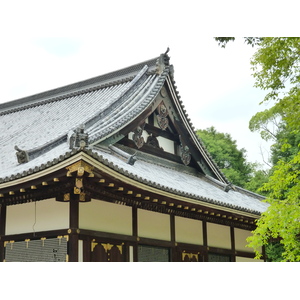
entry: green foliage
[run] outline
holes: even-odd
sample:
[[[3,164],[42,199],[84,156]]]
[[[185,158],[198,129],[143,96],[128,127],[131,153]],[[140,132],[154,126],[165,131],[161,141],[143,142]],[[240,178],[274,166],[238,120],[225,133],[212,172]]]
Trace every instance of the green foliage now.
[[[282,255],[284,251],[284,247],[283,246],[279,241],[274,241],[276,242],[270,242],[267,246],[266,244],[265,250],[267,259],[265,259],[269,262],[282,262],[283,260]]]
[[[214,160],[220,168],[229,181],[236,185],[241,187],[245,187],[250,180],[254,171],[255,165],[247,162],[246,157],[246,151],[244,148],[238,149],[236,142],[228,133],[222,133],[218,132],[213,126],[204,130],[197,130],[197,134],[204,144]]]
[[[249,246],[254,248],[258,252],[260,246],[268,244],[269,239],[280,238],[284,249],[282,256],[284,261],[300,261],[300,242],[299,238],[300,228],[300,186],[299,182],[300,174],[300,152],[294,158],[287,162],[280,160],[274,168],[274,171],[269,180],[262,188],[270,193],[266,201],[270,204],[266,212],[263,213],[261,217],[257,222],[257,227],[254,231],[252,236],[248,238]],[[257,258],[261,255],[257,252]]]
[[[255,130],[261,130],[262,137],[266,139],[273,138],[275,142],[272,148],[272,160],[275,165],[269,180],[262,188],[269,193],[267,200],[270,205],[268,209],[257,222],[257,227],[252,236],[248,240],[250,246],[257,250],[263,245],[267,245],[270,239],[278,238],[283,249],[282,260],[287,261],[300,261],[300,155],[299,147],[300,141],[300,111],[299,107],[300,101],[300,38],[279,38],[263,38],[260,46],[251,61],[253,68],[256,87],[267,91],[264,102],[273,102],[273,106],[269,109],[254,116],[250,122],[250,129]],[[266,129],[269,124],[275,125],[273,120],[277,120],[276,130],[271,133]]]
[[[267,183],[270,175],[270,170],[256,169],[255,169],[251,175],[251,177],[244,187],[246,189],[254,192],[261,195],[266,196],[268,195],[268,192],[266,191],[261,190],[262,186],[266,183]]]
[[[268,182],[259,190],[268,193],[267,201],[270,205],[257,222],[257,227],[254,231],[252,236],[248,238],[249,246],[255,249],[258,257],[260,257],[259,248],[266,244],[269,259],[273,261],[300,261],[300,150],[300,53],[300,37],[267,37],[254,39],[257,50],[251,60],[252,67],[256,87],[267,92],[263,102],[273,106],[272,107],[256,114],[249,123],[249,128],[253,131],[260,131],[262,138],[266,140],[273,140],[274,144],[271,148],[273,166]],[[235,39],[224,40],[216,41],[222,42],[224,48],[228,41],[232,41]],[[279,244],[269,243],[275,239],[281,240]]]
[[[284,123],[281,123],[279,127],[278,131],[276,135],[277,140],[276,141],[271,147],[271,161],[273,165],[276,165],[279,160],[286,161],[293,157],[297,154],[299,150],[300,138],[300,132],[290,131]]]
[[[215,39],[222,48],[225,48],[228,42],[236,40],[235,39],[235,37],[215,37]],[[252,46],[253,48],[255,45],[259,45],[262,40],[262,38],[258,37],[244,37],[244,39],[245,43]]]

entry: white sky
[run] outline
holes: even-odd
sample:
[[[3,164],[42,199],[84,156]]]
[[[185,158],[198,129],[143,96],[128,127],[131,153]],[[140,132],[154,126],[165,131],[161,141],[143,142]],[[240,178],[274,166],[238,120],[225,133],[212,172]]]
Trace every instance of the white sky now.
[[[264,93],[254,88],[250,67],[250,58],[254,51],[250,46],[245,45],[242,39],[230,44],[224,49],[218,46],[214,36],[252,36],[256,33],[247,29],[243,32],[239,26],[242,22],[250,22],[253,17],[224,11],[232,3],[227,1],[219,1],[204,5],[199,1],[133,1],[86,1],[81,2],[71,1],[22,1],[10,4],[0,4],[1,17],[0,21],[1,29],[0,67],[1,91],[0,102],[5,102],[113,71],[157,56],[170,47],[171,62],[175,69],[175,79],[179,93],[195,128],[200,129],[215,126],[218,131],[230,133],[237,142],[239,148],[246,148],[248,160],[262,162],[261,147],[266,148],[266,143],[262,141],[258,133],[251,133],[248,128],[248,122],[255,113],[264,108],[258,105],[263,99]],[[258,25],[261,12],[249,7],[248,11],[255,11]]]

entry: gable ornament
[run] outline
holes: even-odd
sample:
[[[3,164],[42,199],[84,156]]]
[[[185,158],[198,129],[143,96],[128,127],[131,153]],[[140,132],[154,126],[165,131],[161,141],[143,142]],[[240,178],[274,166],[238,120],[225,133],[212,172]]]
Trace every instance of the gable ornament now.
[[[164,148],[160,147],[159,142],[156,136],[151,133],[148,137],[147,140],[146,144],[151,146],[155,148],[157,148],[163,150],[163,149]]]
[[[14,147],[17,152],[16,153],[17,159],[19,164],[21,164],[25,163],[29,161],[29,156],[27,151],[23,150],[22,150],[17,146]]]
[[[159,127],[163,130],[165,130],[167,129],[169,125],[169,121],[167,117],[168,115],[168,111],[164,103],[162,102],[158,107],[158,112],[157,119]]]
[[[76,129],[70,137],[69,140],[69,148],[72,149],[76,147],[78,148],[79,146],[82,150],[83,149],[88,145],[88,132],[87,134],[84,130],[84,125],[81,125]]]
[[[138,147],[136,148],[141,148],[144,144],[145,143],[144,138],[142,135],[144,129],[145,123],[141,124],[143,125],[136,126],[138,127],[132,132],[134,132],[133,136],[133,140],[135,144]]]
[[[182,161],[184,165],[189,165],[189,164],[191,160],[191,154],[189,150],[189,147],[183,143],[181,136],[179,136],[181,144],[180,145],[180,156]]]

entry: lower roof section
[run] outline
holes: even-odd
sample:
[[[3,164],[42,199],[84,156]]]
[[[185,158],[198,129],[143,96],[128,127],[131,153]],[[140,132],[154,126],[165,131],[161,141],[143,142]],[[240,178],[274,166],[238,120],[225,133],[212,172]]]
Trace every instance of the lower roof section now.
[[[137,153],[133,163],[129,163],[128,159],[131,155],[123,151],[114,151],[109,148],[77,149],[69,150],[64,143],[53,149],[44,156],[43,155],[27,163],[18,165],[15,169],[11,171],[12,177],[8,173],[0,182],[0,194],[9,188],[30,180],[38,178],[48,173],[64,168],[80,159],[84,160],[93,165],[98,169],[108,173],[119,180],[150,190],[155,188],[155,192],[165,193],[165,196],[177,197],[190,203],[205,205],[219,209],[232,210],[258,216],[267,209],[268,204],[262,201],[263,197],[237,188],[226,191],[223,183],[211,179],[205,176],[201,176],[189,171],[189,169],[175,164],[167,164],[161,160],[154,159],[150,157],[146,157]]]

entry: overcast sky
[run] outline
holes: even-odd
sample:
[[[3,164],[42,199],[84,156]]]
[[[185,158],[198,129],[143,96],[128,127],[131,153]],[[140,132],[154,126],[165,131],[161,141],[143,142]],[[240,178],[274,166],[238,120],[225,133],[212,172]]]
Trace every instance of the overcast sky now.
[[[253,87],[254,80],[251,76],[250,59],[255,50],[246,45],[241,38],[224,49],[219,47],[213,36],[225,36],[230,33],[237,35],[237,23],[245,17],[232,18],[231,12],[224,17],[222,13],[226,1],[218,3],[218,10],[213,3],[208,6],[199,5],[199,1],[159,1],[153,0],[148,2],[136,1],[63,1],[59,2],[51,1],[51,5],[47,6],[41,1],[20,1],[18,6],[11,4],[1,4],[1,26],[2,30],[0,56],[1,95],[0,102],[5,102],[96,76],[156,57],[170,48],[169,55],[175,70],[175,79],[179,93],[195,128],[200,129],[215,126],[218,131],[230,133],[237,142],[239,148],[246,148],[248,160],[254,162],[262,162],[261,148],[267,150],[266,145],[261,139],[258,133],[251,133],[248,128],[248,123],[252,115],[265,108],[258,105],[263,99],[264,93]],[[239,36],[248,35],[241,30]]]

